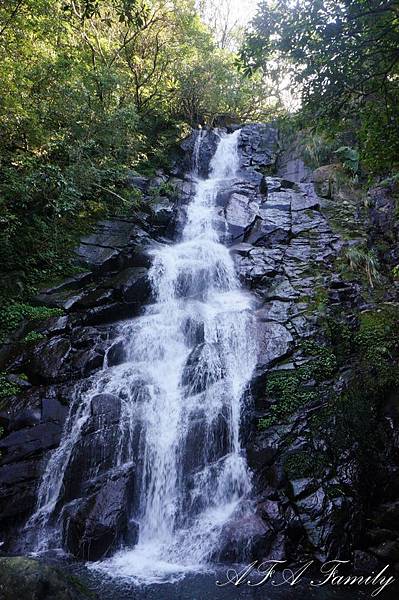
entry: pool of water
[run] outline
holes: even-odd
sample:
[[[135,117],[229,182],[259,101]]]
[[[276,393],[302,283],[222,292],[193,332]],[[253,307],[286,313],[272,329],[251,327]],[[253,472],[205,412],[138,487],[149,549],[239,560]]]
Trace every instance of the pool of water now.
[[[377,598],[381,600],[396,600],[399,596],[399,588],[396,583],[374,596],[371,594],[376,591],[376,587],[357,586],[344,589],[327,584],[323,587],[315,588],[310,585],[310,579],[302,579],[300,583],[293,586],[286,584],[275,588],[268,582],[259,587],[235,586],[231,584],[221,587],[215,582],[226,582],[226,567],[213,573],[195,574],[189,574],[179,581],[172,583],[167,583],[147,585],[138,585],[131,580],[110,577],[97,572],[82,565],[68,565],[68,570],[84,578],[89,588],[98,594],[100,600],[365,600],[369,598]]]

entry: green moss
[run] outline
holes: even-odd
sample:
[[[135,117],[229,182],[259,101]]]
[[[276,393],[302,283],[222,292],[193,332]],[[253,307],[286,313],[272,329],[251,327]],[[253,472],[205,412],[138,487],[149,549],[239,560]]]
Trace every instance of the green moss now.
[[[0,343],[3,343],[10,333],[16,330],[21,323],[25,319],[32,321],[40,320],[64,314],[62,309],[45,307],[43,306],[34,306],[24,303],[12,302],[8,304],[4,303],[0,305]]]
[[[315,477],[322,477],[324,470],[325,472],[326,460],[322,454],[309,451],[302,451],[288,456],[284,464],[284,469],[289,479],[299,479],[310,476]]]
[[[316,285],[314,289],[314,293],[313,297],[309,299],[309,304],[307,310],[307,314],[312,314],[316,312],[321,315],[325,314],[327,308],[328,302],[328,293],[325,285],[319,284],[321,285]]]
[[[148,192],[149,200],[150,203],[154,203],[158,202],[162,198],[167,198],[171,200],[177,199],[178,194],[176,186],[168,182],[165,182],[155,187],[151,187]]]
[[[33,343],[37,341],[39,341],[45,338],[45,336],[44,335],[40,333],[35,331],[32,331],[24,337],[24,341],[28,343]]]
[[[309,357],[309,362],[292,371],[279,371],[271,373],[266,384],[266,395],[277,402],[270,408],[270,414],[259,420],[258,428],[265,429],[284,420],[301,407],[316,401],[320,398],[318,388],[312,389],[306,388],[306,383],[313,379],[317,383],[330,379],[337,370],[337,359],[331,349],[311,341],[305,341],[302,346],[305,355]]]
[[[322,346],[313,341],[306,341],[302,344],[302,348],[305,354],[314,358],[310,362],[298,368],[301,379],[305,381],[307,380],[314,379],[319,382],[329,379],[333,376],[337,369],[337,359],[333,351],[329,348],[325,346]]]
[[[303,388],[303,381],[297,371],[291,372],[287,372],[281,371],[270,374],[266,386],[266,394],[277,401],[271,408],[270,413],[267,417],[260,419],[258,425],[260,429],[265,429],[279,422],[283,421],[300,407],[314,401],[318,398],[317,392]]]
[[[6,405],[8,399],[18,394],[20,389],[18,385],[7,380],[6,373],[2,372],[0,375],[0,409],[3,409]]]
[[[325,333],[329,336],[338,364],[341,364],[346,361],[351,352],[352,346],[352,340],[353,334],[349,326],[346,322],[334,317],[328,317],[325,321]]]
[[[372,386],[375,391],[385,390],[399,383],[399,368],[397,362],[392,358],[399,353],[399,307],[395,305],[385,305],[378,309],[361,313],[359,320],[359,328],[354,337],[354,347],[359,357],[359,367],[368,386]]]

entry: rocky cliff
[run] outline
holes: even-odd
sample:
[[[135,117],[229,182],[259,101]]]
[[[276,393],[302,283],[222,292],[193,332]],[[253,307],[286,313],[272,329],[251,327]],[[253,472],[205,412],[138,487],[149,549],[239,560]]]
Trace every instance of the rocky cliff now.
[[[373,567],[381,560],[399,563],[399,512],[397,358],[398,311],[396,290],[387,275],[397,252],[393,189],[372,189],[367,202],[336,179],[336,167],[312,174],[299,157],[282,151],[277,132],[271,125],[244,125],[240,138],[240,175],[229,188],[219,192],[220,237],[231,250],[243,286],[251,290],[257,301],[259,359],[251,386],[252,405],[244,419],[243,438],[254,481],[255,506],[252,517],[229,525],[224,531],[219,559],[236,560],[246,553],[255,558],[354,558],[359,569]],[[63,310],[61,315],[38,323],[26,323],[2,351],[2,361],[11,381],[20,386],[20,395],[9,399],[1,414],[0,522],[3,550],[21,552],[20,531],[35,508],[37,490],[49,455],[57,449],[71,403],[77,406],[87,378],[105,365],[118,365],[126,358],[115,322],[138,315],[151,296],[148,274],[153,246],[179,238],[192,192],[191,165],[195,135],[183,143],[182,159],[171,174],[160,173],[155,179],[132,178],[131,185],[141,188],[147,201],[145,210],[129,218],[116,217],[100,223],[96,233],[83,239],[76,253],[83,272],[38,296],[37,302]],[[134,501],[133,467],[109,471],[109,450],[115,444],[120,406],[116,397],[99,394],[94,400],[81,444],[71,458],[68,481],[63,482],[62,502],[66,505],[64,546],[78,558],[97,560],[124,542],[133,543],[137,532],[129,526],[125,505]],[[353,248],[381,242],[381,280],[377,286],[366,250],[354,269]],[[218,137],[210,130],[198,156],[200,173],[206,177]],[[96,477],[87,481],[86,474],[96,467]],[[34,330],[31,342],[22,341]],[[96,434],[101,429],[101,447]]]

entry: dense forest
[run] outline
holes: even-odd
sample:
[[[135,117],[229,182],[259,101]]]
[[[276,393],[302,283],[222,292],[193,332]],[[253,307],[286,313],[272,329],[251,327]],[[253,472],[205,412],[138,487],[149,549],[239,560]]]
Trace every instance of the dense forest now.
[[[1,253],[3,297],[27,298],[39,282],[69,272],[68,252],[77,235],[103,214],[117,210],[128,211],[141,200],[139,193],[127,188],[127,176],[133,172],[147,173],[168,164],[170,151],[189,126],[204,121],[211,124],[220,115],[229,115],[236,120],[264,118],[266,93],[261,76],[247,79],[236,70],[234,54],[218,46],[210,30],[203,25],[190,0],[171,2],[121,1],[63,2],[29,1],[2,2],[0,11],[1,95]]]

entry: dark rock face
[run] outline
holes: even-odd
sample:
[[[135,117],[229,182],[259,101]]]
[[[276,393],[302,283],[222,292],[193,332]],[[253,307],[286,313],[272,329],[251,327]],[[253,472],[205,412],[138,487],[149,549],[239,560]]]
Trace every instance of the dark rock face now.
[[[216,130],[210,129],[202,133],[202,139],[198,157],[198,162],[197,166],[199,176],[204,178],[208,177],[211,160],[216,150],[220,138]],[[195,168],[194,160],[195,160],[194,156],[195,143],[198,135],[200,135],[199,129],[195,134],[186,139],[181,145],[181,147],[184,153],[184,158],[181,165],[183,173],[191,172]]]
[[[101,480],[93,482],[94,492],[82,499],[73,501],[66,505],[63,512],[64,526],[64,538],[67,549],[75,556],[83,560],[98,560],[106,556],[117,547],[120,542],[129,532],[132,537],[132,527],[128,531],[128,516],[126,508],[131,503],[134,491],[133,482],[133,468],[125,468],[111,471]],[[137,540],[138,531],[136,526],[135,535]]]
[[[278,131],[274,128],[267,124],[251,124],[242,126],[240,140],[241,159],[243,167],[272,167],[275,163],[277,154],[278,140]],[[263,187],[261,192],[264,193]]]
[[[267,526],[264,520],[257,515],[252,515],[229,522],[225,525],[221,533],[221,540],[220,549],[217,558],[220,561],[232,563],[245,559],[262,561],[265,556],[270,557],[271,547],[275,537],[271,528]]]
[[[86,600],[98,597],[86,588],[83,583],[75,578],[69,577],[59,569],[32,559],[21,557],[0,558],[0,595],[3,600],[33,600]]]

